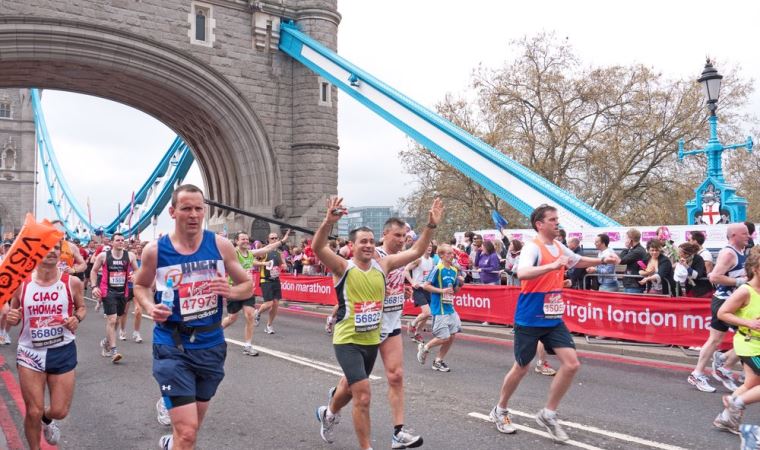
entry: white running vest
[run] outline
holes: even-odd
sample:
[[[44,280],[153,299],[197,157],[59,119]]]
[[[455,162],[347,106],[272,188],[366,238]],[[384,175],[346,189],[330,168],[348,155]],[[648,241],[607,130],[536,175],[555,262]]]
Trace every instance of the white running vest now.
[[[69,284],[69,274],[61,274],[57,282],[50,286],[43,287],[33,281],[28,281],[23,284],[21,300],[22,310],[22,326],[18,341],[18,345],[32,349],[46,349],[60,347],[73,341],[76,337],[72,332],[63,326],[65,320],[74,313],[74,303]]]

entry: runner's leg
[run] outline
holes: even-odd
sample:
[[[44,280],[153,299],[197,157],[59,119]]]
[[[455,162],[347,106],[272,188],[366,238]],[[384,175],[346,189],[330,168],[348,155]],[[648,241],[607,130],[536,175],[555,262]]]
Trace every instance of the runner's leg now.
[[[41,422],[44,411],[44,405],[46,374],[42,372],[38,372],[22,366],[17,366],[18,370],[19,382],[26,410],[26,414],[24,418],[24,431],[31,450],[38,450],[40,447],[40,443],[42,422]]]
[[[370,403],[371,395],[369,379],[366,379],[353,383],[350,387],[351,394],[353,401],[352,415],[355,431],[359,444],[362,449],[366,449],[371,448],[370,436],[371,434],[370,411]]]
[[[244,340],[246,344],[252,344],[253,337],[254,333],[254,325],[255,307],[244,305],[243,310],[245,317],[245,321]]]
[[[716,330],[713,328],[709,328],[709,336],[707,340],[703,345],[700,351],[698,361],[693,372],[697,374],[703,374],[706,367],[714,353],[723,339],[725,332]]]
[[[228,313],[223,319],[221,324],[222,328],[226,328],[225,329],[235,323],[237,319],[239,313]]]
[[[50,405],[45,411],[46,418],[58,420],[64,419],[68,414],[72,402],[75,385],[75,370],[70,371],[60,375],[47,374],[47,380],[50,397]]]
[[[580,367],[580,363],[577,357],[577,353],[574,348],[566,347],[553,349],[561,364],[560,368],[550,387],[546,408],[552,411],[556,411],[561,400],[568,390],[571,385],[574,378]]]
[[[278,311],[279,303],[279,299],[274,299],[276,300],[270,301],[271,305],[268,318],[267,325],[267,326],[271,327],[276,316]]]
[[[379,349],[388,383],[388,399],[390,406],[393,425],[395,426],[404,424],[404,407],[403,370],[403,355],[402,338],[400,334],[385,339],[380,345]]]
[[[116,346],[116,333],[117,317],[118,317],[115,313],[113,314],[107,315],[105,320],[106,324],[105,325],[106,337],[109,348],[110,349]]]
[[[203,412],[199,406],[200,402],[195,402],[185,405],[174,407],[169,410],[173,431],[172,438],[173,450],[190,450],[194,448],[197,438],[197,433],[202,419],[208,406],[208,402],[204,402]]]
[[[456,334],[452,334],[441,346],[441,348],[440,348],[436,359],[440,360],[444,360],[444,359],[451,347],[454,341]]]

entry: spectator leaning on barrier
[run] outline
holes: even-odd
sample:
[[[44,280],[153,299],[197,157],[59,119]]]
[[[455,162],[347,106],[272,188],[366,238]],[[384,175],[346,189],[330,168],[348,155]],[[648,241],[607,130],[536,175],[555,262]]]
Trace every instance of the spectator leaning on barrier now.
[[[566,273],[567,278],[571,281],[571,287],[574,289],[584,289],[583,282],[585,274],[585,270],[580,270],[573,268],[569,268]],[[580,241],[577,237],[569,238],[567,247],[571,250],[576,254],[582,256],[582,248],[580,244]]]
[[[615,264],[601,264],[595,267],[593,266],[586,269],[587,273],[596,273],[600,291],[613,292],[618,292],[618,283],[614,276],[615,268]],[[614,252],[609,247],[609,236],[603,233],[596,236],[594,244],[598,251],[598,258],[603,259],[614,254]]]
[[[699,231],[693,231],[690,238],[689,242],[698,246],[699,249],[698,254],[703,260],[705,265],[705,269],[708,274],[712,271],[714,265],[714,261],[712,253],[707,249],[703,248],[705,240],[705,236],[703,232]]]
[[[639,230],[633,228],[626,231],[626,242],[625,240],[626,249],[621,252],[620,257],[620,264],[626,265],[625,276],[623,282],[624,292],[629,293],[643,293],[645,287],[640,285],[638,275],[640,270],[646,267],[646,263],[649,259],[648,252],[640,245],[641,234]]]
[[[490,241],[485,241],[482,247],[484,251],[478,252],[477,263],[474,270],[477,270],[481,284],[496,285],[500,284],[500,264],[499,257],[495,249],[494,243]]]
[[[639,282],[640,285],[647,285],[649,293],[668,295],[674,295],[673,266],[669,257],[665,255],[665,247],[663,243],[656,239],[652,239],[647,243],[647,247],[650,257],[647,267],[638,273],[644,277]]]
[[[712,285],[707,278],[707,272],[705,266],[705,262],[699,254],[699,246],[689,242],[685,242],[678,246],[679,255],[679,259],[674,270],[674,278],[681,290],[681,292],[690,297],[711,297],[713,290]]]

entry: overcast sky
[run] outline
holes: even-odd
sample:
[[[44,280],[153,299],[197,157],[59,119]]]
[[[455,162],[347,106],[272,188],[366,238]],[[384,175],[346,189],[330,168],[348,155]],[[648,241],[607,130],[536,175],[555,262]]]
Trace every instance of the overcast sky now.
[[[708,54],[725,66],[740,67],[742,76],[760,81],[760,59],[756,54],[757,32],[752,22],[760,16],[760,2],[646,1],[624,3],[604,1],[549,1],[517,2],[425,0],[390,0],[375,2],[340,0],[338,6],[343,17],[339,30],[339,54],[430,109],[447,94],[468,92],[472,71],[479,65],[496,68],[515,57],[509,41],[544,31],[555,31],[559,37],[567,37],[584,63],[597,65],[642,63],[657,68],[670,77],[697,79]],[[46,90],[43,105],[51,137],[69,185],[83,205],[89,195],[95,223],[109,223],[116,213],[118,199],[128,203],[132,191],[141,186],[173,139],[173,132],[152,118],[126,106],[87,96]],[[403,173],[396,154],[410,145],[406,136],[347,96],[339,94],[339,191],[349,206],[393,205],[413,187],[411,178]],[[39,216],[51,216],[46,192],[38,193]],[[199,169],[194,166],[186,181],[202,185]],[[760,116],[760,96],[756,92],[752,100],[753,112]],[[372,178],[366,176],[367,161],[372,163]],[[169,221],[162,217],[159,230],[166,229]]]

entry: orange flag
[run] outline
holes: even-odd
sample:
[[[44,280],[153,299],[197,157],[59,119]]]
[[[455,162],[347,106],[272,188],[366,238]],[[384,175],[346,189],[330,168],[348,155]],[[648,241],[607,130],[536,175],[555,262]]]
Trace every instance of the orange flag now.
[[[38,223],[29,212],[25,219],[25,223],[16,239],[0,264],[0,308],[4,305],[18,288],[29,276],[36,266],[63,237],[64,233],[58,230],[46,219]]]

